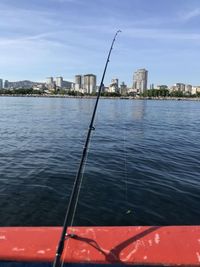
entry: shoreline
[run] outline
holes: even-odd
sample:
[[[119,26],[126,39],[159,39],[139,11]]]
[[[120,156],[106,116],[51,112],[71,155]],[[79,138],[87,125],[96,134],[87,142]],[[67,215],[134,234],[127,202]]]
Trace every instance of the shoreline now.
[[[200,101],[200,97],[136,97],[128,96],[114,97],[102,96],[99,98],[104,99],[108,99],[133,100],[167,100],[184,101]],[[23,95],[18,94],[8,95],[4,94],[6,95],[0,95],[0,97],[30,97],[49,98],[63,98],[82,99],[96,99],[96,96],[79,96],[61,95],[38,95],[40,94],[25,95],[21,94]]]

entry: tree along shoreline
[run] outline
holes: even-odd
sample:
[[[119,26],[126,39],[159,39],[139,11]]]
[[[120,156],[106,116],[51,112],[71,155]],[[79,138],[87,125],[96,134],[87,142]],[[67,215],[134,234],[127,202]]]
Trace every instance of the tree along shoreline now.
[[[181,100],[181,99],[188,100],[188,99],[195,100],[199,100],[200,98],[200,92],[197,92],[196,95],[192,95],[188,93],[186,94],[180,91],[177,91],[169,92],[169,90],[163,89],[159,90],[153,89],[149,90],[146,90],[143,94],[137,95],[130,93],[126,95],[122,95],[119,93],[102,92],[101,95],[102,98],[133,99],[143,99],[166,100],[170,99]],[[24,89],[26,88],[21,88],[17,89],[11,89],[13,90],[5,89],[0,89],[0,96],[24,96],[31,97],[29,96],[36,97],[53,97],[74,98],[95,98],[97,94],[98,93],[88,94],[84,94],[77,91],[70,91],[62,90],[55,92],[55,91],[48,93],[43,91],[35,90],[32,88]]]

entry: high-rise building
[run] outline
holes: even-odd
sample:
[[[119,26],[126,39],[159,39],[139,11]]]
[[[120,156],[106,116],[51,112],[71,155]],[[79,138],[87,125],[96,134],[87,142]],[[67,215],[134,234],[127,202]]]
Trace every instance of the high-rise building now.
[[[62,88],[69,89],[73,89],[74,82],[73,84],[72,82],[63,80],[62,83]]]
[[[120,85],[120,94],[123,95],[127,95],[128,91],[127,86],[123,81]]]
[[[10,81],[6,80],[4,82],[4,87],[5,89],[9,88],[9,82]]]
[[[75,90],[78,91],[82,88],[82,75],[76,75],[75,78]]]
[[[192,93],[192,85],[188,84],[186,84],[185,87],[185,92]]]
[[[62,88],[63,86],[63,77],[56,77],[56,86]]]
[[[84,88],[84,92],[90,94],[94,92],[96,92],[96,76],[93,74],[87,74],[85,75],[84,76],[84,82],[83,86]]]
[[[117,88],[119,86],[119,82],[118,78],[114,78],[116,79],[112,79],[111,82],[112,84],[116,84]]]
[[[147,86],[148,72],[146,69],[139,69],[134,73],[133,78],[133,89],[136,89],[138,93],[143,93],[147,90]]]
[[[185,90],[185,84],[183,83],[177,83],[173,86],[175,87],[175,91],[184,92]]]
[[[115,93],[119,92],[119,81],[116,77],[115,79],[113,79],[112,78],[111,83],[109,87],[109,92]]]
[[[55,90],[55,86],[56,88],[55,83],[53,77],[47,77],[46,80],[46,87],[50,90]]]
[[[191,94],[194,95],[195,95],[200,92],[200,86],[192,86],[192,89]]]
[[[4,80],[0,79],[0,89],[4,88],[3,87],[3,81]]]
[[[154,84],[152,84],[154,83],[150,84],[150,89],[153,90],[154,88]]]
[[[52,85],[53,83],[53,77],[47,77],[46,80],[47,85]]]

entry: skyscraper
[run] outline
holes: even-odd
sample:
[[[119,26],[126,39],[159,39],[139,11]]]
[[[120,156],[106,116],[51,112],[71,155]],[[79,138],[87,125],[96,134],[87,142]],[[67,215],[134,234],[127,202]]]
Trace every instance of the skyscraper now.
[[[49,85],[53,84],[53,77],[47,77],[46,80],[47,85]]]
[[[75,90],[78,91],[82,88],[82,75],[76,75],[75,78]]]
[[[46,80],[46,87],[50,90],[55,90],[55,86],[56,88],[55,83],[53,77],[47,77]]]
[[[4,82],[4,87],[5,89],[9,88],[9,82],[10,81],[6,80]]]
[[[85,93],[92,94],[90,93],[96,92],[96,76],[93,74],[88,74],[84,75],[84,85],[83,85]]]
[[[185,90],[185,84],[181,83],[177,83],[173,86],[175,87],[175,91],[177,91],[184,92]]]
[[[115,93],[119,92],[119,81],[116,77],[115,79],[113,79],[112,78],[111,83],[109,87],[109,92]]]
[[[134,73],[133,78],[133,89],[136,89],[138,93],[143,93],[147,90],[147,86],[148,72],[146,69],[139,69]]]
[[[63,86],[63,77],[56,77],[56,86],[62,88]]]
[[[127,95],[128,91],[127,86],[123,81],[120,85],[120,94],[123,95]]]
[[[4,88],[3,87],[3,81],[4,80],[0,79],[0,89]]]

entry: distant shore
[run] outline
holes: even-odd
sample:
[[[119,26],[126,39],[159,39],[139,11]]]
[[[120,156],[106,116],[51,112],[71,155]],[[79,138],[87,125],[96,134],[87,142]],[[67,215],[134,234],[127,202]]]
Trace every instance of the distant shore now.
[[[105,96],[101,96],[101,99],[117,99],[136,100],[165,100],[188,101],[200,101],[200,97],[141,97],[123,96],[117,97]],[[14,94],[12,95],[6,94],[4,95],[0,95],[0,97],[31,97],[50,98],[65,98],[90,99],[96,99],[96,96],[79,96],[61,95],[47,95],[33,94],[29,95],[19,94]]]

